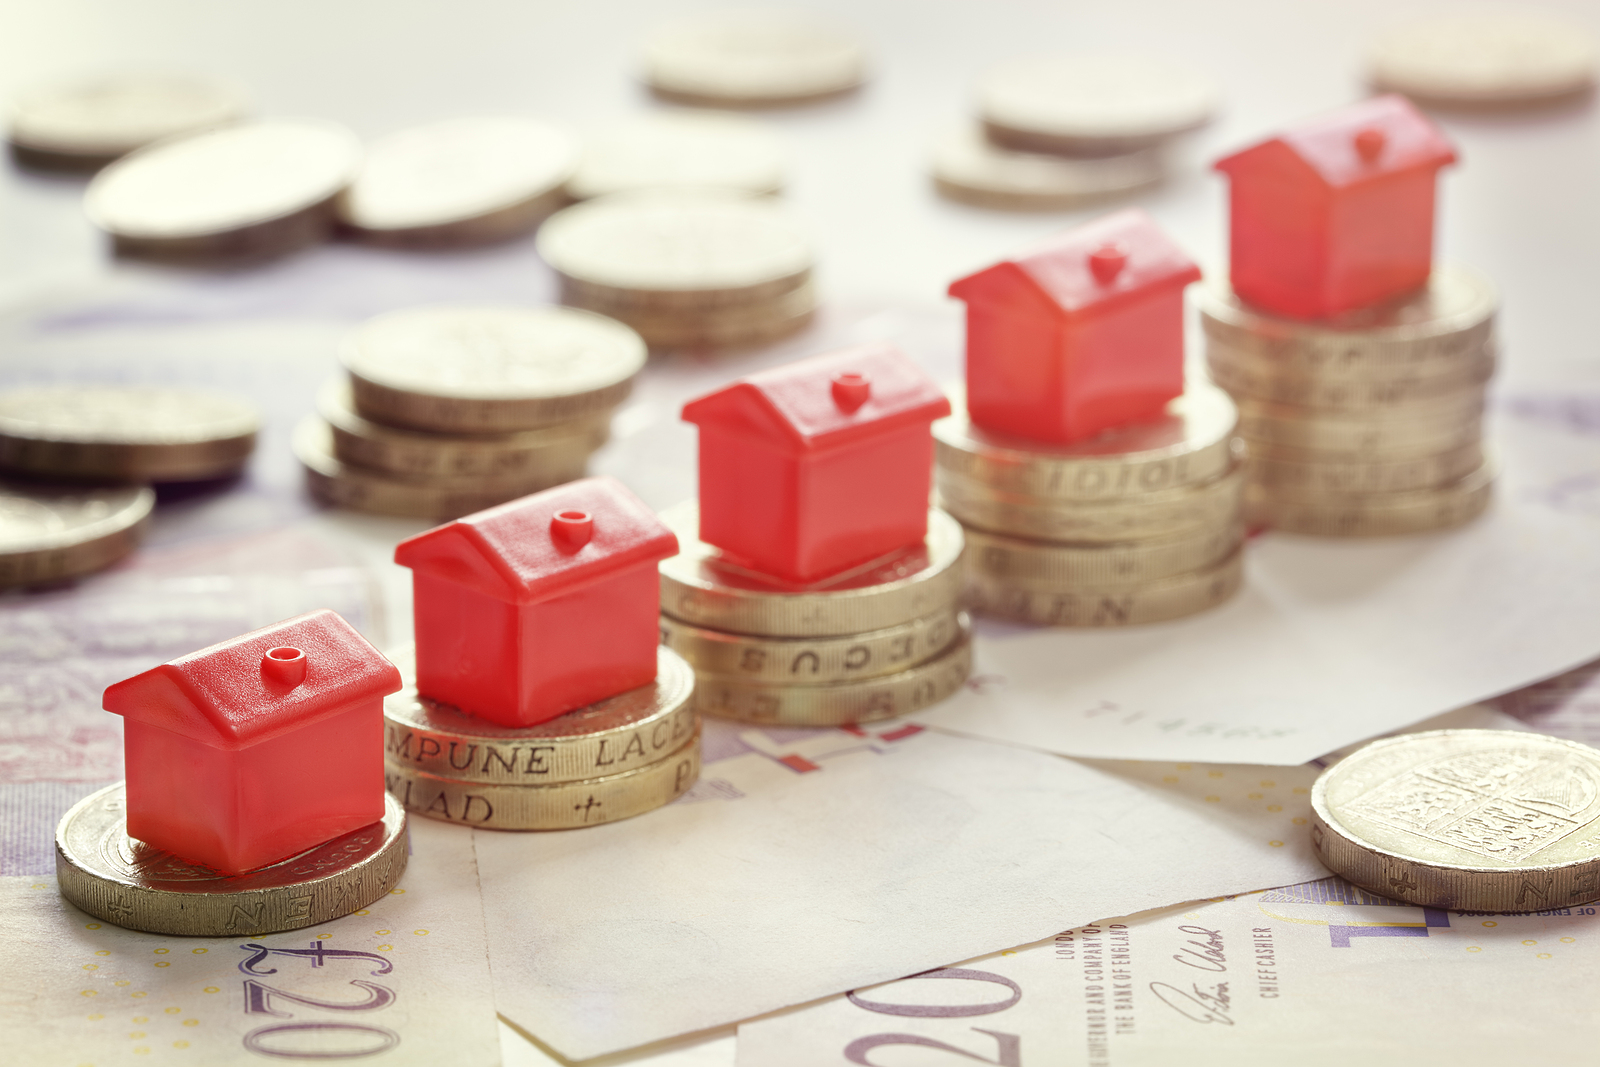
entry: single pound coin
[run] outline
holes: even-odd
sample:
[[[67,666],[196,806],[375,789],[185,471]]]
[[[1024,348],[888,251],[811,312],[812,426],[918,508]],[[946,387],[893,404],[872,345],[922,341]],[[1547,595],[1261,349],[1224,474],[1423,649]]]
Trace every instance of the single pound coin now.
[[[785,148],[775,132],[762,123],[742,116],[705,112],[684,111],[659,114],[605,131],[587,139],[576,171],[567,183],[567,191],[574,199],[588,199],[614,193],[656,188],[727,188],[755,194],[775,194],[783,187],[786,162]]]
[[[1413,905],[1484,912],[1524,912],[1562,909],[1600,899],[1600,753],[1587,745],[1529,732],[1488,730],[1441,730],[1377,740],[1325,770],[1312,787],[1311,843],[1328,868],[1369,891]]]
[[[799,103],[848,91],[858,86],[866,77],[867,51],[856,36],[806,13],[749,9],[708,13],[679,20],[657,30],[644,44],[641,60],[643,79],[659,95],[689,103],[729,106],[765,106]]]
[[[94,169],[156,140],[239,121],[248,109],[244,93],[232,83],[193,75],[127,72],[37,86],[22,92],[10,109],[8,137],[18,160],[31,165],[61,169]]]
[[[1156,149],[1138,149],[1105,156],[1076,158],[1038,152],[1015,151],[992,144],[980,129],[966,126],[948,132],[934,144],[931,167],[935,187],[947,198],[985,208],[1025,211],[1055,211],[1079,207],[1091,201],[1143,189],[1160,182],[1166,174],[1162,158]]]
[[[1542,13],[1507,11],[1443,14],[1397,28],[1382,36],[1374,45],[1368,59],[1369,79],[1379,88],[1404,93],[1428,102],[1462,105],[1531,104],[1572,96],[1594,85],[1596,74],[1596,48],[1593,36],[1580,26]]]
[[[105,568],[131,552],[142,538],[155,500],[153,491],[146,487],[80,488],[0,481],[0,588],[45,584],[70,579]]]

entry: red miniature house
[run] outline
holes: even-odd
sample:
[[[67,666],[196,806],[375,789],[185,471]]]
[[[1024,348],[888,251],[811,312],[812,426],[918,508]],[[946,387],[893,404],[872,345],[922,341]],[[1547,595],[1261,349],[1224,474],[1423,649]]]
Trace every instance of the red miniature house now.
[[[382,697],[401,688],[400,673],[335,612],[323,610],[294,618],[198,651],[112,685],[104,693],[103,708],[124,717],[128,835],[186,859],[234,875],[260,868],[383,818]]]
[[[1221,160],[1214,166],[1230,178],[1231,283],[1240,298],[1270,312],[1298,318],[1318,318],[1386,301],[1423,287],[1431,270],[1437,170],[1457,159],[1452,147],[1439,130],[1402,96],[1388,95],[1362,101]]]
[[[1118,426],[1161,417],[1168,402],[1183,392],[1183,288],[1200,277],[1200,271],[1142,211],[1127,209],[1058,235],[1033,251],[953,282],[947,291],[967,304],[966,402],[972,423],[991,432],[1055,444],[1070,444]]]
[[[931,422],[950,413],[948,400],[920,368],[891,344],[870,344],[809,358],[748,377],[686,404],[681,415],[699,428],[700,538],[753,568],[795,582],[811,582],[925,539],[932,469]]]
[[[588,477],[459,519],[399,543],[394,560],[413,570],[418,692],[504,726],[528,726],[651,682],[656,676],[659,629],[659,561],[678,552],[677,539],[644,503],[614,479]]]

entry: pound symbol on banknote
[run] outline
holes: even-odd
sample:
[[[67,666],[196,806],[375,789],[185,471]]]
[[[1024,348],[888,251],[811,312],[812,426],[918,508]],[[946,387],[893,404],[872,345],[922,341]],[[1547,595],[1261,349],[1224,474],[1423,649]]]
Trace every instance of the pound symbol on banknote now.
[[[319,941],[312,941],[310,949],[292,949],[268,947],[257,943],[247,943],[240,946],[241,950],[254,951],[251,956],[239,964],[240,971],[247,974],[268,975],[277,973],[276,968],[257,970],[257,965],[273,955],[293,956],[308,958],[313,967],[321,967],[328,958],[366,958],[377,962],[380,966],[370,973],[377,975],[390,973],[393,969],[392,962],[380,954],[370,952],[327,948]]]

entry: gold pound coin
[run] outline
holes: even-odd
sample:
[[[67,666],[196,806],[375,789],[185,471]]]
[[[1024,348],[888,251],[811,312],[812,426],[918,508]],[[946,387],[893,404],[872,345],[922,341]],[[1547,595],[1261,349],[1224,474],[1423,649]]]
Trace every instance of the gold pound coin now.
[[[1268,494],[1282,493],[1314,499],[1325,494],[1380,493],[1433,488],[1460,480],[1484,464],[1482,444],[1474,443],[1431,454],[1384,459],[1352,457],[1295,450],[1252,449],[1249,459],[1249,480]]]
[[[1410,406],[1373,415],[1325,412],[1307,408],[1245,400],[1240,400],[1240,433],[1253,451],[1263,444],[1269,451],[1276,448],[1361,455],[1383,460],[1432,454],[1477,443],[1482,439],[1484,394],[1481,388],[1448,405]]]
[[[130,553],[143,537],[155,499],[153,491],[146,487],[100,488],[37,485],[21,482],[0,482],[0,588],[45,584],[78,577],[104,568]]]
[[[665,615],[660,619],[662,643],[682,655],[697,672],[759,682],[795,685],[822,684],[872,678],[903,671],[931,659],[946,649],[963,630],[962,616],[952,608],[895,627],[837,638],[763,638],[695,627]]]
[[[192,481],[223,477],[241,470],[254,450],[260,419],[252,407],[232,397],[190,390],[146,387],[52,386],[14,389],[0,393],[0,467],[42,477],[110,481]]]
[[[671,649],[659,648],[656,681],[529,727],[505,727],[417,694],[415,683],[415,652],[410,646],[391,657],[402,673],[406,688],[384,699],[385,759],[390,765],[456,781],[511,785],[546,785],[612,775],[658,761],[682,747],[697,727],[690,701],[695,676],[687,663]]]
[[[1237,550],[1217,565],[1171,577],[1140,583],[1081,585],[1034,580],[1003,579],[968,572],[967,598],[971,610],[981,615],[1044,626],[1107,628],[1163,622],[1197,614],[1226,602],[1242,585],[1242,552]]]
[[[787,153],[781,140],[768,125],[739,115],[683,110],[660,112],[587,138],[577,170],[567,182],[567,192],[575,199],[590,199],[601,195],[655,188],[726,188],[757,194],[775,194],[783,187]]]
[[[383,820],[331,840],[285,860],[243,875],[228,876],[132,839],[126,834],[125,785],[119,782],[92,794],[69,809],[56,830],[56,868],[61,895],[72,904],[96,918],[130,929],[159,934],[214,937],[249,936],[303,928],[331,921],[371,904],[394,889],[407,865],[406,815],[393,799],[386,797]]]
[[[1488,281],[1457,266],[1436,267],[1423,290],[1402,299],[1315,322],[1278,318],[1243,304],[1225,285],[1199,286],[1200,317],[1208,354],[1221,351],[1226,359],[1272,373],[1371,382],[1455,374],[1480,363],[1492,352],[1494,319],[1499,299]]]
[[[1092,502],[1142,498],[1147,493],[1209,482],[1226,474],[1236,461],[1233,444],[1239,414],[1228,394],[1206,382],[1191,382],[1183,395],[1170,402],[1160,420],[1120,427],[1071,446],[1055,446],[1005,437],[976,428],[967,416],[961,390],[952,391],[953,414],[933,424],[936,464],[940,469],[1000,491],[1051,500]]]
[[[724,304],[702,311],[650,311],[576,295],[572,287],[563,284],[563,302],[612,317],[634,329],[653,348],[722,348],[752,345],[774,341],[798,331],[810,322],[816,307],[816,290],[808,281],[773,298],[739,304]]]
[[[1231,361],[1215,348],[1208,355],[1211,380],[1232,394],[1275,403],[1292,404],[1335,413],[1369,414],[1419,403],[1442,402],[1479,390],[1494,374],[1494,359],[1491,355],[1447,373],[1415,378],[1389,378],[1373,382],[1349,378],[1331,379],[1280,374],[1244,363]]]
[[[931,509],[926,541],[814,583],[792,584],[736,565],[698,539],[698,504],[689,501],[663,512],[661,518],[677,535],[681,552],[661,563],[661,613],[691,625],[732,633],[775,638],[838,637],[886,629],[953,608],[959,602],[963,537],[960,525],[942,510]]]
[[[1078,543],[1046,542],[995,534],[973,528],[967,529],[967,571],[1003,582],[1013,580],[1028,583],[1050,583],[1069,587],[1153,581],[1212,566],[1236,551],[1243,540],[1242,524],[1237,520],[1210,529],[1164,537],[1122,542]]]
[[[182,74],[125,73],[30,87],[11,105],[7,135],[15,156],[24,164],[53,169],[87,170],[98,168],[125,154],[164,138],[235,122],[244,116],[248,107],[242,90],[229,83]]]
[[[409,811],[425,817],[483,829],[522,831],[575,829],[630,818],[666,805],[687,791],[696,781],[700,772],[701,733],[697,722],[688,741],[662,759],[609,776],[544,785],[502,784],[464,781],[431,775],[391,762],[385,762],[385,774],[388,791]]]
[[[1582,26],[1548,13],[1510,9],[1443,13],[1394,28],[1377,40],[1368,55],[1368,79],[1380,90],[1400,92],[1431,104],[1483,107],[1534,105],[1573,99],[1594,84],[1596,75],[1596,46],[1593,36]]]
[[[1145,148],[1102,157],[1072,157],[1006,149],[991,143],[981,130],[968,125],[946,132],[934,145],[931,162],[932,179],[937,190],[949,199],[985,208],[1022,211],[1050,211],[1079,207],[1092,201],[1152,186],[1166,177],[1163,158],[1157,149]]]
[[[1377,537],[1425,532],[1459,526],[1483,514],[1492,499],[1493,469],[1486,463],[1464,478],[1434,488],[1378,493],[1330,493],[1291,495],[1282,490],[1251,486],[1246,495],[1246,514],[1252,524],[1286,532],[1335,537]]]
[[[1237,521],[1245,482],[1245,465],[1240,461],[1231,471],[1209,482],[1103,502],[1063,502],[1001,491],[942,469],[935,470],[939,503],[964,525],[999,534],[1044,541],[1067,542],[1116,542],[1165,537],[1226,527]]]
[[[792,685],[756,682],[743,678],[697,672],[695,699],[696,707],[706,715],[758,724],[804,727],[840,726],[906,715],[943,700],[959,690],[971,673],[971,640],[964,629],[956,642],[938,657],[906,670],[869,679],[809,685]]]
[[[1329,869],[1368,891],[1413,905],[1484,912],[1524,912],[1562,909],[1600,899],[1600,752],[1584,744],[1528,732],[1487,730],[1442,730],[1376,740],[1324,771],[1312,788],[1311,840],[1319,858]]]
[[[805,13],[755,10],[731,10],[684,17],[656,30],[646,41],[641,56],[643,80],[660,96],[685,103],[708,106],[766,106],[801,103],[846,92],[858,86],[866,78],[866,48],[853,34]]]

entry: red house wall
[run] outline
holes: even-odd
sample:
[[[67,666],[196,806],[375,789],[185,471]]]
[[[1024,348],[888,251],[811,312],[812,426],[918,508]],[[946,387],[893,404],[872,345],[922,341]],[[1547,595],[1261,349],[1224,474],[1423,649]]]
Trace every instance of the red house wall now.
[[[969,418],[976,425],[991,432],[1045,441],[1056,439],[1060,432],[1060,418],[1054,406],[1045,399],[1061,395],[1064,370],[1060,359],[1065,333],[1052,311],[1045,310],[1040,300],[1028,296],[1016,299],[968,303],[966,363],[967,403]]]
[[[1331,193],[1311,171],[1285,148],[1281,154],[1264,152],[1252,154],[1247,165],[1230,171],[1230,283],[1240,298],[1263,309],[1292,317],[1319,317],[1325,313]]]
[[[284,859],[330,839],[380,820],[384,811],[381,699],[372,698],[318,721],[236,751],[223,750],[129,717],[125,722],[128,835],[228,874],[241,874]]]
[[[1067,374],[1062,391],[1052,398],[1059,407],[1059,441],[1063,443],[1087,439],[1114,427],[1161,417],[1168,402],[1184,392],[1183,290],[1175,286],[1141,295],[1140,299],[1084,315],[1065,334]]]
[[[533,725],[616,694],[648,684],[656,678],[659,635],[659,569],[654,561],[616,571],[603,580],[569,593],[519,608],[517,639],[521,653],[515,673],[520,702],[516,720],[507,725]]]
[[[515,725],[520,696],[517,675],[519,656],[517,609],[514,605],[417,569],[413,571],[417,688],[423,694],[506,725]]]
[[[809,517],[802,535],[802,550],[794,561],[794,575],[802,580],[815,580],[921,541],[926,537],[933,462],[933,440],[926,424],[921,422],[861,442],[802,455],[800,480],[801,513]]]
[[[784,562],[798,558],[800,533],[799,502],[799,470],[790,453],[771,444],[752,429],[737,426],[731,429],[707,421],[699,426],[698,466],[701,540],[726,551],[756,569],[785,574]]]
[[[1432,170],[1401,172],[1338,191],[1333,198],[1330,226],[1329,273],[1326,285],[1325,315],[1384,302],[1424,286],[1431,272],[1435,207],[1436,176]]]

